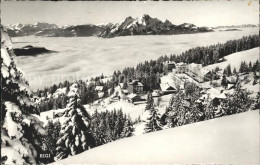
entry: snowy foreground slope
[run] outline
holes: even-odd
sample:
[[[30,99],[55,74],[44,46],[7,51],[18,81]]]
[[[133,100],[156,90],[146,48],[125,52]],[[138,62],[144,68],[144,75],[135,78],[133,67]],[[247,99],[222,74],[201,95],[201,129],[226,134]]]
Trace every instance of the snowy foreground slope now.
[[[72,164],[152,164],[259,164],[259,110],[256,110],[215,119],[175,128],[170,129],[147,134],[128,138],[116,141],[90,150],[75,156],[53,163],[54,165],[63,164],[61,165]]]

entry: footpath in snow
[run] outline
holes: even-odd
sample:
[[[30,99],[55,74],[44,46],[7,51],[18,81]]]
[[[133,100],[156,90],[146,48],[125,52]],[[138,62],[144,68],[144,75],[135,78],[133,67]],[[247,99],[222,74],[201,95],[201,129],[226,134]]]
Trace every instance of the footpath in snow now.
[[[148,164],[252,164],[259,165],[259,110],[256,110],[206,121],[165,130],[128,138],[109,143],[105,145],[86,151],[78,155],[53,163],[54,165],[63,164],[61,165],[82,164]]]

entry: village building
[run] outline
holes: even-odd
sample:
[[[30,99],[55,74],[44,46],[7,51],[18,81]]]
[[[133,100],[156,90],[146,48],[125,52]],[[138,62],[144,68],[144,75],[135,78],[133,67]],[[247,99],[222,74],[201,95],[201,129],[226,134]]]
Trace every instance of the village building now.
[[[188,69],[189,73],[190,73],[195,76],[197,77],[201,75],[202,67],[202,65],[200,64],[191,63],[190,65],[189,63]]]
[[[101,92],[103,91],[103,86],[96,86],[95,89],[96,91]]]
[[[177,92],[177,87],[176,89],[175,85],[171,84],[171,85],[167,83],[165,84],[161,83],[160,86],[161,93],[164,95],[173,93]]]
[[[100,99],[104,97],[104,92],[98,92],[98,98]]]
[[[128,89],[127,89],[129,93],[133,93],[138,94],[143,93],[143,84],[137,80],[133,80],[133,81],[128,83]]]
[[[176,68],[176,63],[173,61],[166,61],[165,63],[164,61],[164,65],[168,68],[167,69],[169,72]]]
[[[188,65],[182,62],[181,63],[177,63],[176,66],[175,70],[174,68],[173,71],[173,72],[177,74],[186,73],[188,70]]]
[[[152,97],[160,97],[161,95],[159,90],[154,90],[152,93]]]
[[[198,82],[204,82],[205,76],[208,76],[206,75],[210,73],[210,71],[208,70],[203,68],[202,65],[203,64],[198,64],[192,63],[188,65],[188,72],[185,73],[188,75]]]
[[[229,76],[231,77],[226,77],[227,83],[227,89],[229,90],[235,88],[237,85],[241,83],[241,81],[239,77],[233,76]]]
[[[222,92],[222,93],[214,98],[213,98],[212,102],[214,107],[215,106],[216,107],[220,105],[222,101],[223,103],[227,98],[226,93]]]
[[[129,102],[133,103],[141,100],[141,96],[133,93],[132,93],[128,95],[127,98]]]
[[[126,89],[122,90],[122,92],[124,95],[128,95],[129,93],[130,92]]]

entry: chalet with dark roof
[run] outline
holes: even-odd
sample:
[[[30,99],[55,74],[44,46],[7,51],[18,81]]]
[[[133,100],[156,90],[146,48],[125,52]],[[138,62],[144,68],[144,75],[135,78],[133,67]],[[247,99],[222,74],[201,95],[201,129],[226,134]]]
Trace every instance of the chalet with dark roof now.
[[[128,83],[128,92],[130,93],[134,93],[138,94],[143,93],[143,84],[137,80],[133,80],[133,81]]]

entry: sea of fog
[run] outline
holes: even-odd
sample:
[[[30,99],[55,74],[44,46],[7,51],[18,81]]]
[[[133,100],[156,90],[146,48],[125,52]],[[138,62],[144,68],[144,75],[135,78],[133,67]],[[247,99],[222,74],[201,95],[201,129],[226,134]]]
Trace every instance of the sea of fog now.
[[[23,71],[32,88],[33,89],[42,88],[52,84],[74,79],[84,79],[103,74],[108,75],[112,75],[113,71],[122,69],[126,67],[133,67],[138,63],[146,60],[155,59],[163,55],[178,54],[184,51],[197,46],[205,46],[219,43],[223,43],[231,39],[238,39],[248,35],[257,34],[259,33],[258,28],[243,28],[242,31],[227,31],[221,32],[217,30],[213,32],[193,34],[173,35],[132,36],[111,38],[107,39],[95,37],[75,37],[71,38],[57,37],[16,37],[12,38],[15,48],[19,48],[28,45],[45,47],[45,48],[58,52],[47,54],[43,54],[35,56],[24,56],[16,57],[15,60],[17,61],[18,65]]]

